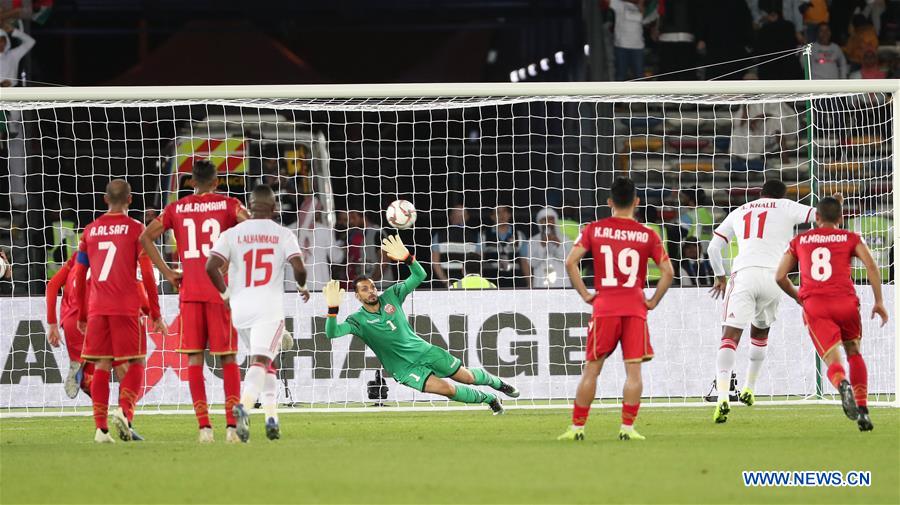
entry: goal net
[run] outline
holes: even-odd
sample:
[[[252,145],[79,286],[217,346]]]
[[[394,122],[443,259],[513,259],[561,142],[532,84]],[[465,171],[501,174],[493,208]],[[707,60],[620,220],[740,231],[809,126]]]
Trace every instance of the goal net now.
[[[810,205],[835,191],[845,194],[845,225],[865,237],[877,260],[892,321],[883,328],[869,317],[874,300],[860,264],[853,271],[863,316],[862,351],[867,360],[871,401],[896,403],[898,350],[895,341],[894,241],[897,92],[896,81],[790,82],[241,87],[104,89],[16,89],[3,91],[0,107],[4,114],[0,188],[0,247],[12,261],[12,279],[0,281],[0,413],[80,413],[91,403],[84,393],[70,400],[62,387],[71,362],[67,346],[49,346],[45,294],[49,280],[76,250],[82,228],[103,211],[103,191],[110,178],[127,178],[135,196],[129,215],[147,223],[167,204],[191,192],[189,173],[194,160],[209,159],[219,168],[221,192],[244,199],[255,184],[271,184],[278,194],[281,222],[297,232],[310,273],[311,301],[304,305],[288,282],[285,311],[294,342],[279,353],[280,403],[296,407],[445,406],[443,399],[406,388],[382,373],[378,361],[357,338],[327,339],[324,332],[326,306],[319,290],[330,277],[348,283],[363,274],[374,278],[382,289],[409,274],[379,253],[380,237],[390,233],[382,211],[394,199],[410,200],[419,211],[415,227],[398,233],[428,270],[430,278],[407,299],[404,308],[416,333],[472,366],[481,366],[518,386],[523,396],[507,406],[563,406],[572,400],[581,370],[590,309],[571,288],[563,263],[583,224],[607,215],[607,190],[616,175],[634,178],[641,198],[637,218],[661,235],[676,268],[675,285],[648,321],[655,358],[644,366],[644,403],[701,405],[714,379],[723,303],[707,294],[713,278],[705,252],[713,230],[730,210],[758,196],[764,180],[779,179],[788,184],[788,198]],[[785,297],[770,335],[767,358],[756,389],[759,401],[809,401],[834,399],[796,305]],[[168,334],[149,333],[145,391],[139,405],[143,411],[192,412],[185,357],[177,353],[179,303],[173,288],[158,278]],[[599,399],[620,397],[624,372],[617,349],[600,377]],[[223,404],[219,362],[208,356],[207,387],[210,403]],[[739,345],[735,376],[740,389],[745,378],[749,339]],[[166,235],[158,243],[167,260],[177,267],[176,244]],[[351,295],[342,308],[340,319],[360,307]],[[590,259],[581,266],[589,287],[594,283]],[[659,270],[650,266],[647,290],[659,280]],[[238,361],[247,365],[244,343]]]

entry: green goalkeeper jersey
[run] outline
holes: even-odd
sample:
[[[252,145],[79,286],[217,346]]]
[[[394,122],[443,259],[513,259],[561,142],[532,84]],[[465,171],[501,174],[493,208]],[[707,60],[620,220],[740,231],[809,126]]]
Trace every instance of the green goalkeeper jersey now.
[[[376,355],[386,370],[395,376],[413,366],[433,346],[416,335],[409,323],[402,307],[403,300],[426,279],[426,272],[417,261],[413,261],[410,266],[411,276],[404,281],[394,284],[379,296],[380,310],[376,313],[369,312],[363,307],[347,317],[343,323],[336,323],[336,317],[328,317],[325,326],[326,336],[331,339],[351,334],[360,338]]]

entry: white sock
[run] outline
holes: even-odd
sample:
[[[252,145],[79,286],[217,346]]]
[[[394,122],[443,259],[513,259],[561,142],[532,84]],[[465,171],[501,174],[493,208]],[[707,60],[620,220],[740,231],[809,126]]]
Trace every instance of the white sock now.
[[[751,390],[755,390],[755,386],[762,366],[766,358],[767,352],[767,339],[751,339],[750,355],[749,356],[750,361],[745,386]]]
[[[718,401],[728,400],[729,396],[731,377],[731,373],[734,366],[736,353],[736,345],[734,341],[730,339],[723,339],[717,355],[717,376],[716,383],[718,395]]]
[[[260,395],[259,400],[264,411],[266,419],[270,418],[274,418],[276,422],[278,421],[277,406],[277,393],[278,381],[276,375],[272,373],[266,373],[264,387]]]
[[[634,429],[633,425],[629,425],[621,424],[620,426],[620,430],[625,431],[634,431]]]
[[[264,386],[266,373],[265,366],[255,364],[250,366],[244,378],[243,389],[241,397],[241,402],[246,410],[251,409]]]
[[[577,431],[578,430],[584,430],[584,426],[571,425],[571,427],[572,429]]]

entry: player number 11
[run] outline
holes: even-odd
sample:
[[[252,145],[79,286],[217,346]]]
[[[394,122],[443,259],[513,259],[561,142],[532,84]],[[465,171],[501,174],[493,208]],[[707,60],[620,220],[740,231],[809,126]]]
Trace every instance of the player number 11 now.
[[[767,214],[767,210],[756,215],[758,223],[757,226],[756,238],[763,238],[763,236]],[[744,226],[744,239],[749,239],[751,236],[751,231],[753,212],[748,212],[743,216]]]

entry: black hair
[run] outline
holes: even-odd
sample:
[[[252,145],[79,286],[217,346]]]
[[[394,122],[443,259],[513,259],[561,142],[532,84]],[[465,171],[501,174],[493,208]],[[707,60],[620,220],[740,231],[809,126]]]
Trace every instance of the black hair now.
[[[204,184],[212,183],[217,178],[217,170],[215,165],[209,160],[203,159],[204,160],[199,160],[194,163],[192,169],[192,177],[197,183]]]
[[[353,285],[354,293],[358,292],[357,288],[360,283],[364,281],[372,282],[374,285],[374,280],[367,276],[363,275],[362,275],[358,277],[353,281]]]
[[[820,200],[817,206],[817,216],[824,222],[837,224],[842,215],[842,205],[836,198],[828,196],[830,197],[825,197]]]
[[[465,275],[470,275],[474,274],[481,275],[481,257],[476,254],[469,254],[465,256],[464,263],[464,271]]]
[[[765,182],[762,187],[761,196],[770,198],[779,199],[784,197],[787,191],[786,185],[780,180],[773,179]]]
[[[633,203],[636,197],[636,188],[634,183],[630,178],[621,176],[616,178],[611,187],[609,193],[614,207],[622,209],[630,207]]]

